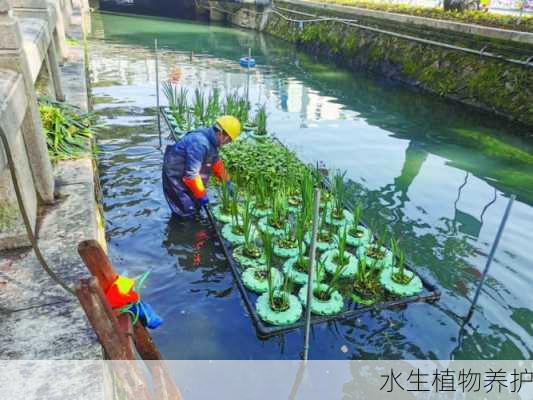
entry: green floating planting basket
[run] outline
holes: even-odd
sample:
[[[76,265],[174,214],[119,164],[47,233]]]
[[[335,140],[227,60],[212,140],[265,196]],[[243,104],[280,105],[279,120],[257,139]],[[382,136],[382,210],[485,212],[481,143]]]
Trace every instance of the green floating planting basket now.
[[[353,218],[353,217],[352,213],[347,210],[343,210],[344,218],[340,219],[334,218],[332,215],[332,211],[333,207],[330,206],[326,216],[326,222],[329,224],[340,227],[348,225]]]
[[[268,279],[261,279],[257,278],[256,273],[259,272],[266,272],[265,268],[261,267],[247,268],[242,274],[242,280],[245,287],[254,292],[260,294],[264,293],[268,291]],[[279,289],[283,282],[283,277],[280,271],[275,268],[272,268],[272,280],[274,288]]]
[[[348,264],[344,268],[340,276],[343,278],[347,278],[354,277],[358,270],[358,260],[356,256],[346,251],[344,256],[348,258]],[[335,273],[338,267],[336,263],[335,264],[334,259],[338,254],[338,250],[334,249],[333,250],[329,250],[322,255],[324,263],[324,267],[327,272],[331,274]]]
[[[218,204],[213,207],[212,206],[212,211],[213,215],[217,221],[227,224],[227,223],[231,223],[232,219],[231,215],[229,214],[224,214],[221,210],[222,204]]]
[[[292,248],[283,248],[276,244],[274,244],[273,249],[274,254],[279,257],[282,258],[289,258],[293,257],[298,256],[299,252],[299,251],[298,247]]]
[[[266,268],[266,260],[263,254],[258,258],[251,258],[243,254],[244,245],[234,248],[233,251],[233,256],[236,261],[242,266],[246,268]]]
[[[296,267],[296,263],[299,258],[295,257],[294,258],[290,258],[284,262],[282,268],[285,275],[289,277],[292,282],[299,285],[303,285],[307,284],[309,279],[308,274],[297,270]],[[315,274],[315,281],[317,281],[317,277]],[[318,280],[322,280],[321,276]]]
[[[339,314],[344,308],[344,301],[340,293],[334,289],[329,300],[321,300],[317,298],[313,295],[311,301],[311,312],[314,314],[327,316]],[[306,284],[300,289],[298,293],[298,297],[304,307],[307,305],[307,297],[308,285]],[[320,289],[326,289],[330,286],[324,283],[320,283]]]
[[[371,242],[370,232],[367,228],[359,224],[358,229],[358,230],[362,231],[363,235],[360,237],[353,236],[349,233],[348,233],[346,242],[351,246],[358,248],[358,247],[367,245]]]
[[[252,207],[252,214],[257,218],[262,218],[270,215],[272,212],[270,208],[264,209],[256,208],[255,206],[255,202],[253,202],[251,203]]]
[[[259,337],[264,338],[282,334],[286,332],[304,327],[306,321],[301,317],[302,312],[296,312],[297,318],[288,318],[281,322],[277,319],[267,317],[268,312],[262,315],[264,319],[260,316],[258,310],[256,310],[256,303],[259,297],[245,287],[241,276],[243,270],[233,257],[230,247],[221,235],[222,224],[215,219],[209,207],[207,209],[207,215],[214,229],[217,238],[221,245],[221,249],[228,262],[236,283],[242,296],[243,302],[256,328]],[[370,306],[361,306],[354,301],[350,303],[346,302],[344,310],[335,315],[320,315],[312,314],[311,320],[311,324],[315,324],[354,318],[366,312],[389,308],[414,302],[422,301],[431,302],[440,299],[440,291],[432,284],[420,276],[423,286],[423,292],[417,295],[390,300]],[[170,129],[170,125],[162,107],[159,110]],[[327,178],[323,178],[323,183],[325,187],[330,188]],[[301,310],[302,308],[300,302],[294,295],[293,298],[298,305]],[[353,209],[353,204],[347,204],[348,210]],[[276,138],[271,138],[274,142],[279,143]],[[295,321],[290,323],[286,321]]]
[[[278,229],[269,225],[267,221],[268,217],[263,217],[258,221],[257,225],[259,230],[264,233],[269,233],[273,236],[278,237],[283,236],[286,232],[282,229]]]
[[[297,297],[293,294],[289,294],[289,307],[286,311],[278,312],[271,309],[269,302],[269,293],[264,293],[256,300],[256,310],[259,317],[263,321],[276,326],[280,326],[292,324],[299,320],[302,315],[303,309]],[[279,292],[275,292],[276,295]]]
[[[421,279],[413,272],[409,270],[405,269],[404,272],[405,275],[412,279],[409,283],[405,284],[399,283],[393,280],[393,275],[399,271],[399,269],[395,267],[391,268],[387,268],[381,273],[380,278],[380,284],[388,291],[394,294],[402,297],[406,297],[416,295],[422,292],[424,288]]]
[[[234,245],[240,245],[244,244],[245,240],[244,235],[240,235],[233,233],[232,228],[233,230],[233,226],[231,223],[227,223],[222,229],[222,237]]]
[[[316,242],[316,248],[319,252],[323,252],[336,248],[336,244],[333,237],[332,239],[329,243],[327,242]],[[306,243],[306,244],[310,246],[311,240],[311,233],[309,232],[305,234],[304,239]]]
[[[392,252],[383,246],[379,249],[385,253],[384,259],[378,260],[368,256],[365,254],[370,244],[368,242],[366,246],[360,246],[357,250],[357,257],[360,259],[365,258],[368,267],[382,270],[391,267],[393,264],[393,256]]]

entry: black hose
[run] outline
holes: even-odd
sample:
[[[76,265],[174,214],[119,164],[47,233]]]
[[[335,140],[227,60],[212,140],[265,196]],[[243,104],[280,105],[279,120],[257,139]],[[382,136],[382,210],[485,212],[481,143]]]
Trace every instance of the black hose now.
[[[20,210],[30,243],[40,264],[44,270],[50,277],[54,281],[69,293],[75,296],[74,290],[65,283],[49,266],[40,250],[36,240],[26,208],[24,204],[20,187],[16,174],[15,165],[6,135],[6,134],[0,125],[0,137],[5,150],[5,152],[15,191],[18,205]]]

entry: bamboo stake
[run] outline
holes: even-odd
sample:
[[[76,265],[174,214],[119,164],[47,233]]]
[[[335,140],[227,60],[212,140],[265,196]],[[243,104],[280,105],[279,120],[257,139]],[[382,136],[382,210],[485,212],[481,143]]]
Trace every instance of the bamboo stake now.
[[[316,247],[317,235],[319,220],[320,193],[320,189],[316,188],[314,191],[314,199],[312,233],[310,249],[307,295],[307,303],[306,307],[304,345],[304,353],[303,357],[304,361],[308,361],[310,328],[311,312],[311,304],[313,292],[313,284],[315,268]]]

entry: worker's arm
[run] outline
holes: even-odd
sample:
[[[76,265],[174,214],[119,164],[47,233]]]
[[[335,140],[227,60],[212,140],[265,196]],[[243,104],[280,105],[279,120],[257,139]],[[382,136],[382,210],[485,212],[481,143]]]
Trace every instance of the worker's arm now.
[[[207,203],[207,193],[201,177],[200,172],[208,150],[206,146],[198,142],[191,142],[187,148],[185,164],[185,171],[183,179],[184,183],[192,193],[193,195],[202,205]]]

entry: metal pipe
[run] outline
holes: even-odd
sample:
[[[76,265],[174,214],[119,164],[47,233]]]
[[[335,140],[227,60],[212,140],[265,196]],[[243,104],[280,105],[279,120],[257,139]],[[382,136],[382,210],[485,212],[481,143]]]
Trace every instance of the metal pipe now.
[[[313,284],[315,268],[316,247],[317,235],[319,220],[320,193],[320,189],[316,188],[314,191],[313,216],[312,230],[309,259],[309,265],[307,289],[307,298],[305,322],[304,349],[303,360],[308,361],[310,328],[311,324],[311,304],[313,292]]]
[[[7,161],[15,191],[17,201],[30,243],[35,253],[37,259],[45,271],[50,277],[54,281],[69,293],[75,295],[74,290],[65,283],[49,266],[40,250],[24,203],[22,194],[18,179],[16,175],[15,163],[9,145],[6,134],[0,126],[0,136],[5,152]]]
[[[157,120],[159,139],[159,146],[161,149],[162,145],[161,129],[160,114],[160,109],[159,86],[159,72],[158,49],[158,43],[157,39],[158,38],[154,39],[155,62],[156,86],[156,91],[157,113]]]
[[[494,241],[486,263],[484,270],[477,288],[470,308],[465,321],[468,321],[471,317],[478,300],[481,290],[495,254],[497,248],[499,244],[500,239],[506,224],[511,208],[516,197],[513,193],[510,198],[505,210],[504,214],[499,227]]]
[[[313,16],[313,15],[281,7],[273,6],[272,12],[278,15],[288,21],[297,23],[302,22],[317,22],[332,21],[342,23],[346,25],[395,37],[430,45],[468,53],[499,60],[505,62],[522,66],[528,68],[532,68],[533,66],[530,62],[514,59],[507,58],[503,56],[481,50],[476,50],[472,49],[448,44],[436,41],[398,33],[354,23],[358,20],[353,20],[334,18],[325,18],[325,17],[306,20],[297,20],[286,16],[275,9],[277,9],[300,15]]]

